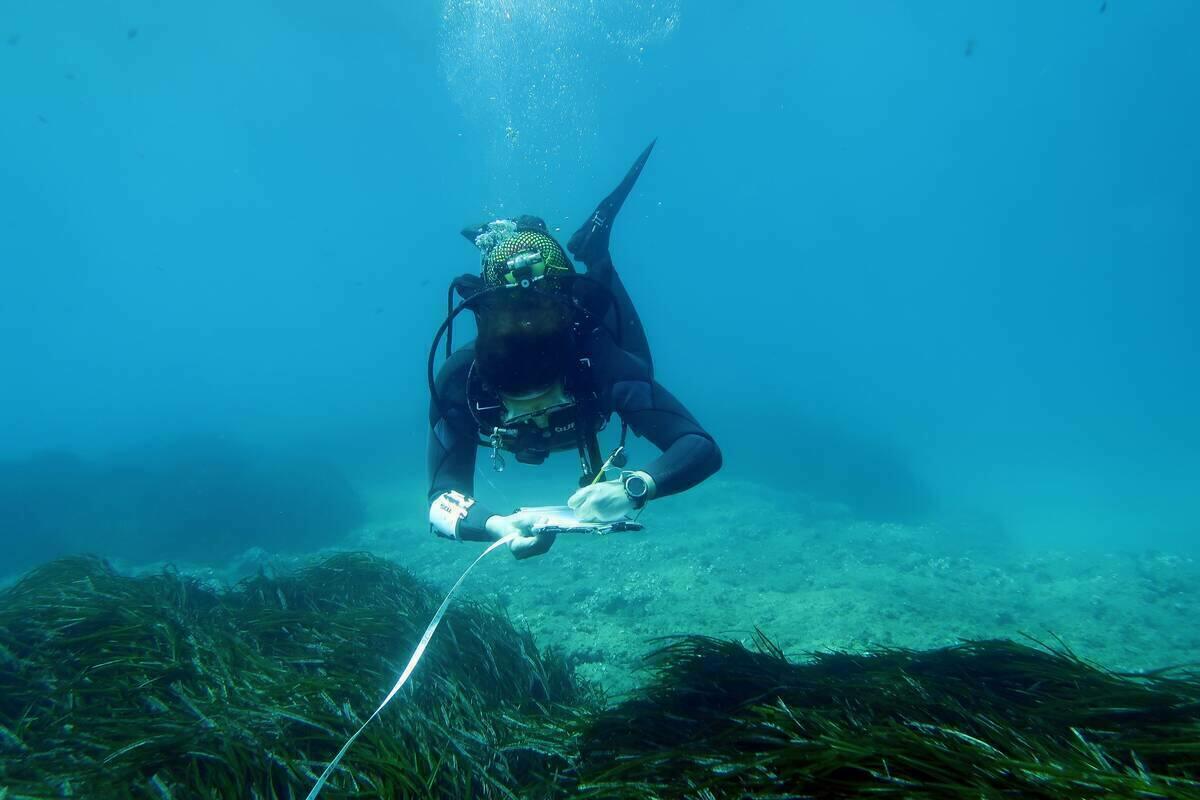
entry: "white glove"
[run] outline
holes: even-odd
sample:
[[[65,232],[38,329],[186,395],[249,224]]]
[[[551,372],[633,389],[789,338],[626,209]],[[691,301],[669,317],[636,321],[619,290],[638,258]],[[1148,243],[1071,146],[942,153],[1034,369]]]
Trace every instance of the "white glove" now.
[[[622,519],[634,511],[634,501],[626,494],[622,480],[601,482],[580,488],[568,500],[568,504],[581,522],[610,522]]]
[[[539,555],[548,551],[555,541],[556,535],[548,532],[533,534],[532,529],[542,515],[534,511],[520,510],[508,515],[492,515],[485,523],[486,530],[497,540],[515,532],[518,536],[508,544],[514,558],[523,559]]]

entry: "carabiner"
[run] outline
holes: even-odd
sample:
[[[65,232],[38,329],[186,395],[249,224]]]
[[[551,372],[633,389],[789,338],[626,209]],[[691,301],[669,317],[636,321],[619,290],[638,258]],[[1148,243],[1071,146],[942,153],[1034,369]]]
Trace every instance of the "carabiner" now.
[[[501,435],[501,428],[495,427],[491,435],[490,440],[492,449],[490,458],[493,470],[498,473],[504,471],[506,465],[503,457],[500,453]]]

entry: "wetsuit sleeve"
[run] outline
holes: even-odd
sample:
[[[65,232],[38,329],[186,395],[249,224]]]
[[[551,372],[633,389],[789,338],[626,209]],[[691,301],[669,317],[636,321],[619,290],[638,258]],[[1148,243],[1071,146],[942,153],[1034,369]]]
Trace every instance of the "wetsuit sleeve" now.
[[[428,500],[431,504],[444,493],[455,491],[468,497],[473,496],[476,451],[478,447],[474,424],[466,405],[466,383],[468,371],[473,358],[473,351],[465,349],[458,351],[444,364],[437,377],[438,398],[431,398],[429,419],[430,423],[427,448]],[[490,542],[492,537],[486,532],[484,525],[493,512],[476,501],[458,525],[458,539]]]
[[[696,485],[716,472],[722,464],[722,455],[716,443],[678,399],[647,375],[627,375],[611,385],[613,408],[637,434],[645,437],[662,451],[660,457],[642,468],[655,480],[656,498],[677,493]]]

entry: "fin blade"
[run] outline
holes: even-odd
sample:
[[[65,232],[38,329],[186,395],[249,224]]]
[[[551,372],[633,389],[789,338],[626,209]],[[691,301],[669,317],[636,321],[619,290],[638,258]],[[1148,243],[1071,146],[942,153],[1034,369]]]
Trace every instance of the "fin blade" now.
[[[573,256],[587,264],[602,258],[607,254],[609,238],[614,220],[639,177],[657,141],[655,137],[642,152],[618,185],[596,208],[592,215],[571,237],[567,246]]]

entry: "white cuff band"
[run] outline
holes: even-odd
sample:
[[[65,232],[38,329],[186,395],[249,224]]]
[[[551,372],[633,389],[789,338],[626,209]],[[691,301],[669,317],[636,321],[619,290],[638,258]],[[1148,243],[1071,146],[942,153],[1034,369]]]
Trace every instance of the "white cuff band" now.
[[[475,500],[456,491],[449,491],[435,498],[430,508],[429,518],[431,530],[435,533],[446,538],[458,539],[458,525],[467,515]]]
[[[648,491],[645,499],[648,501],[655,498],[657,488],[654,478],[648,473],[637,469],[634,473],[643,479],[646,483]]]

